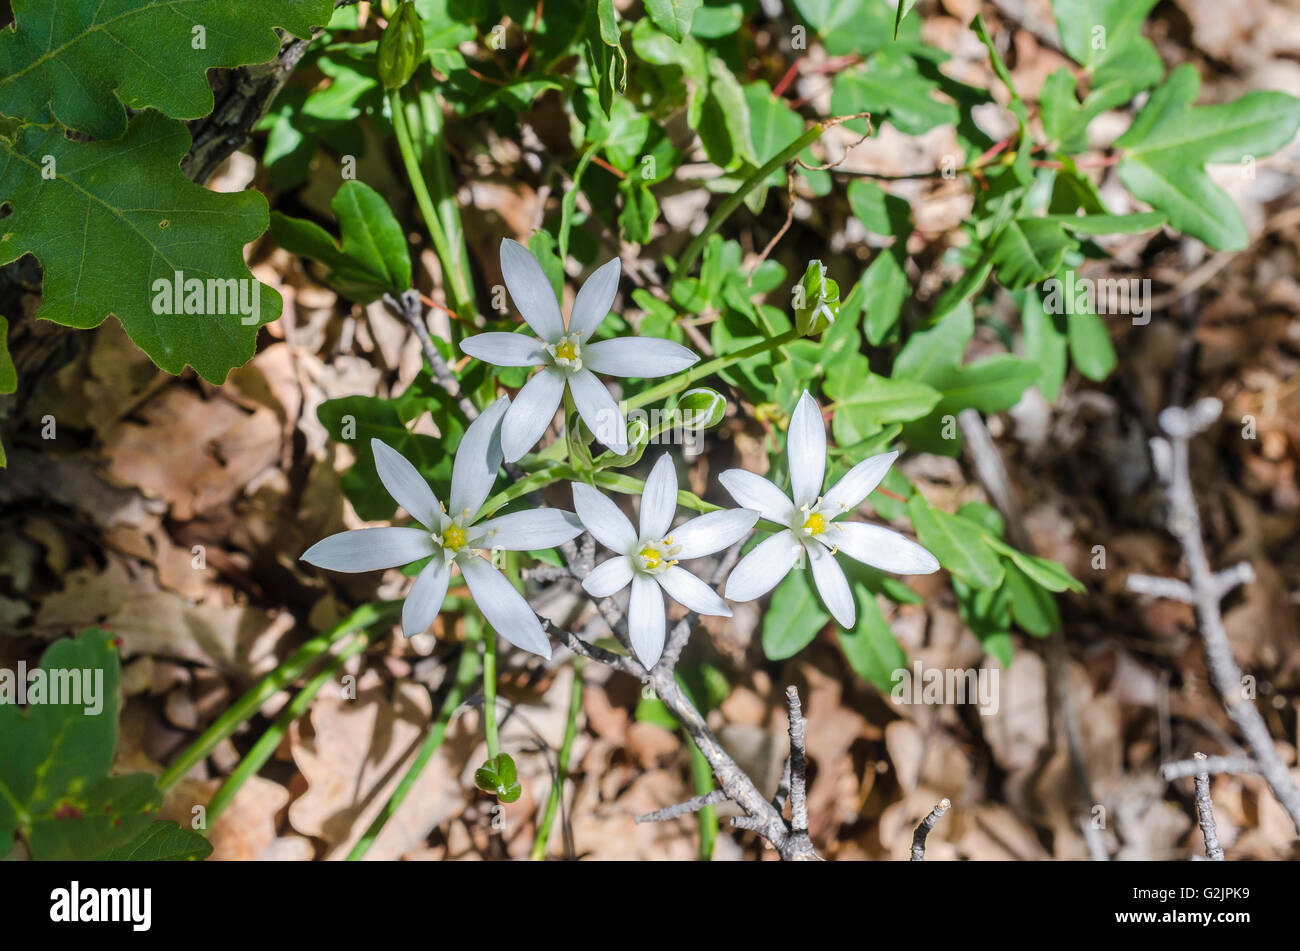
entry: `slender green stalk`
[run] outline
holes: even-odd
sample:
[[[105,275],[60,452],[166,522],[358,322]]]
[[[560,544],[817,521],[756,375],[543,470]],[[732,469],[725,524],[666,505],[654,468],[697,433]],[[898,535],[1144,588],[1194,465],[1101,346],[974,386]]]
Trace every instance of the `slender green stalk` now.
[[[388,95],[394,130],[401,156],[419,209],[429,231],[444,272],[444,278],[450,290],[454,308],[458,315],[471,320],[474,314],[473,294],[452,247],[424,178],[417,149],[412,139],[404,106],[399,90],[392,90]]]
[[[567,778],[570,757],[577,730],[578,719],[582,709],[584,680],[584,659],[576,654],[572,660],[574,671],[567,722],[557,762],[557,772],[531,852],[531,860],[539,861],[545,858],[547,842],[557,813],[564,784]]]
[[[454,679],[436,719],[415,758],[383,808],[347,856],[347,861],[357,861],[364,857],[388,821],[398,810],[428,764],[443,742],[452,717],[479,673],[479,660],[471,642],[462,648]]]
[[[274,753],[294,720],[306,713],[312,701],[326,683],[330,681],[347,660],[363,651],[370,644],[371,634],[369,630],[363,630],[298,692],[263,735],[258,740],[223,784],[207,807],[206,818],[210,826],[215,825],[217,819],[249,778],[257,773]]]
[[[624,406],[628,409],[638,408],[685,389],[694,382],[752,357],[774,350],[800,338],[799,331],[792,329],[777,336],[760,341],[735,353],[724,355],[697,365],[624,401]]]
[[[175,760],[158,781],[159,788],[165,790],[189,773],[193,767],[207,757],[220,742],[232,735],[240,725],[252,717],[269,698],[289,684],[317,661],[337,641],[355,632],[384,622],[398,615],[402,601],[362,605],[334,627],[311,639],[260,681],[223,714]]]
[[[748,194],[775,171],[783,167],[819,138],[825,128],[826,124],[816,124],[746,179],[734,193],[727,197],[711,217],[702,231],[689,244],[679,260],[668,288],[670,295],[677,282],[687,275],[703,251],[708,240],[740,205]]]
[[[497,635],[491,625],[485,622],[483,628],[484,653],[483,658],[484,724],[488,760],[495,760],[499,751],[496,711],[496,688],[497,682],[496,659],[496,647]]]
[[[576,480],[580,477],[568,464],[556,464],[539,469],[512,484],[487,500],[478,516],[478,521],[489,517],[509,502],[562,480]]]
[[[437,95],[434,91],[422,89],[418,93],[418,111],[425,140],[427,144],[426,158],[433,175],[435,197],[443,228],[467,289],[473,287],[463,225],[455,198],[455,193],[444,135],[442,114]]]
[[[715,806],[709,805],[697,812],[697,823],[699,830],[699,860],[704,861],[711,861],[719,827],[717,812]],[[696,796],[706,795],[714,789],[712,770],[707,760],[688,734],[686,738],[690,752],[690,763]]]

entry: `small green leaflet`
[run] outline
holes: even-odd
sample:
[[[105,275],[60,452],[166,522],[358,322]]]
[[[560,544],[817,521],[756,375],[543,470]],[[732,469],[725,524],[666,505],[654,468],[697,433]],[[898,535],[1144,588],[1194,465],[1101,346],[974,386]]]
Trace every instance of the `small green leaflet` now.
[[[921,544],[934,554],[944,568],[971,587],[983,589],[997,588],[1002,582],[1005,575],[1001,560],[989,544],[986,533],[973,521],[943,511],[931,506],[918,491],[908,500],[907,510]]]
[[[906,667],[907,655],[896,639],[881,611],[876,595],[864,585],[858,584],[853,589],[858,612],[857,624],[852,632],[836,627],[837,638],[845,657],[856,674],[887,694],[894,685],[893,673]]]
[[[1278,92],[1251,92],[1230,103],[1199,107],[1193,105],[1201,84],[1194,66],[1185,64],[1175,69],[1151,97],[1128,131],[1114,145],[1125,152],[1118,169],[1121,180],[1135,196],[1167,215],[1173,228],[1198,238],[1218,250],[1244,249],[1249,239],[1241,216],[1232,199],[1209,178],[1205,164],[1237,164],[1244,167],[1288,143],[1300,127],[1300,99]]]
[[[277,56],[281,42],[273,28],[280,27],[300,37],[311,38],[311,28],[330,22],[333,0],[259,0],[255,4],[217,0],[13,0],[14,29],[0,30],[0,113],[42,125],[52,120],[104,140],[119,137],[126,128],[126,111],[153,108],[177,118],[194,119],[210,113],[215,103],[207,79],[207,69],[269,62]]]
[[[894,40],[898,39],[903,20],[915,5],[916,0],[897,0],[897,11],[894,26]]]
[[[646,12],[655,25],[674,40],[680,42],[690,33],[692,21],[703,0],[645,0]]]
[[[97,327],[108,315],[115,314],[135,343],[162,369],[177,375],[188,363],[207,381],[220,385],[230,369],[252,358],[259,325],[277,319],[282,308],[278,292],[257,282],[245,264],[242,249],[267,229],[267,200],[257,191],[218,195],[192,183],[178,167],[191,142],[184,124],[149,111],[134,117],[122,139],[106,142],[74,143],[58,128],[23,127],[15,144],[0,138],[0,203],[12,202],[13,213],[0,221],[0,265],[32,252],[44,267],[43,304],[36,316],[77,328]]]
[[[411,286],[411,261],[405,234],[383,197],[373,189],[357,180],[343,182],[331,203],[340,226],[341,244],[314,222],[273,212],[271,216],[271,231],[276,240],[285,250],[318,260],[330,269],[329,282],[350,299],[365,303],[375,300],[384,293],[401,294]]]
[[[1007,289],[1015,290],[1046,279],[1055,273],[1061,265],[1066,252],[1076,246],[1059,223],[1042,218],[1024,218],[1011,221],[1000,233],[992,246],[993,262],[998,270],[998,279]]]

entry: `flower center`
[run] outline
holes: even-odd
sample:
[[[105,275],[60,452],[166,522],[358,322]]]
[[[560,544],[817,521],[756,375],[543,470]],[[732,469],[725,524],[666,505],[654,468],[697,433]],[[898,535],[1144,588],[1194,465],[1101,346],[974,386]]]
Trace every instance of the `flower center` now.
[[[461,550],[466,545],[466,532],[460,527],[453,524],[442,533],[441,542],[444,549],[455,552]]]
[[[677,564],[677,559],[673,557],[680,551],[680,546],[674,544],[671,536],[656,542],[648,542],[637,552],[634,558],[638,568],[648,574],[661,574]]]
[[[803,529],[807,534],[814,535],[821,534],[825,529],[826,525],[824,517],[819,512],[812,512],[803,525]]]
[[[582,348],[580,336],[576,334],[571,334],[563,337],[556,344],[548,344],[546,348],[552,359],[552,363],[556,368],[576,372],[582,368],[581,352]]]

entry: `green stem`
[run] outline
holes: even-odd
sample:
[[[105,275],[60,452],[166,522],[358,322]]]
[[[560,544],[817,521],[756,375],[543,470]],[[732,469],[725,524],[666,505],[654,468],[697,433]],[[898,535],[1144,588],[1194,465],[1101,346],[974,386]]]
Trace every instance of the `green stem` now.
[[[357,861],[364,857],[388,821],[398,810],[432,757],[441,746],[453,715],[478,674],[478,657],[471,643],[462,648],[453,683],[445,698],[436,720],[411,765],[381,811],[347,856],[347,861]]]
[[[719,827],[716,808],[712,804],[698,811],[697,818],[699,833],[699,860],[704,861],[711,861]],[[714,789],[712,770],[708,761],[688,734],[686,737],[690,752],[690,763],[696,796],[706,795]]]
[[[774,172],[792,160],[819,138],[826,126],[822,124],[816,124],[746,179],[736,191],[727,197],[711,217],[703,230],[689,244],[679,260],[668,287],[670,298],[676,283],[687,275],[702,252],[708,240],[740,205],[748,194]]]
[[[623,402],[627,409],[638,408],[683,390],[693,382],[747,359],[778,348],[800,338],[799,331],[792,329],[777,336],[760,341],[735,353],[724,355],[697,365],[682,373],[635,395]]]
[[[557,763],[557,772],[546,807],[531,853],[531,860],[538,861],[545,859],[547,842],[558,810],[559,803],[568,773],[569,761],[577,730],[578,719],[582,708],[584,680],[584,659],[575,655],[573,659],[574,675],[571,690],[567,722]]]
[[[489,517],[509,502],[562,480],[578,480],[579,476],[568,464],[556,464],[539,469],[512,484],[505,489],[488,499],[478,516],[479,522]]]
[[[252,717],[269,698],[289,684],[329,650],[331,645],[356,631],[374,626],[397,616],[401,609],[402,601],[362,605],[334,627],[311,639],[252,688],[222,715],[175,760],[158,781],[159,788],[165,791],[190,772],[192,768],[208,756],[219,743],[233,734],[241,724]]]
[[[466,287],[473,288],[463,226],[455,198],[455,194],[444,136],[442,114],[436,93],[429,90],[420,90],[418,106],[426,139],[428,143],[427,155],[432,157],[428,164],[432,167],[437,204],[443,228],[447,235],[449,244]]]
[[[388,97],[394,130],[402,160],[418,206],[430,234],[443,269],[443,275],[451,293],[453,308],[460,317],[471,320],[474,315],[473,296],[457,257],[454,253],[438,212],[424,179],[417,150],[411,136],[400,90],[389,91]]]
[[[258,740],[223,784],[207,807],[206,819],[210,829],[250,776],[257,774],[274,753],[294,720],[306,713],[312,700],[348,659],[362,652],[370,643],[371,631],[365,630],[357,634],[354,640],[338,654],[299,691],[262,736]]]
[[[495,631],[489,623],[484,622],[483,629],[484,652],[483,657],[484,723],[488,760],[495,760],[498,754],[498,740],[496,710],[496,646],[497,636]]]

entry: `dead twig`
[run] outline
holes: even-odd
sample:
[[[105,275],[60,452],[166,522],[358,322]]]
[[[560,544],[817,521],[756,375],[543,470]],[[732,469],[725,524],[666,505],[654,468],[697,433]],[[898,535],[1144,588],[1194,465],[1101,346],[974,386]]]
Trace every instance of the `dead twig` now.
[[[911,852],[911,862],[923,862],[925,858],[926,841],[929,833],[950,808],[952,804],[948,798],[943,798],[921,822],[914,831]]]

